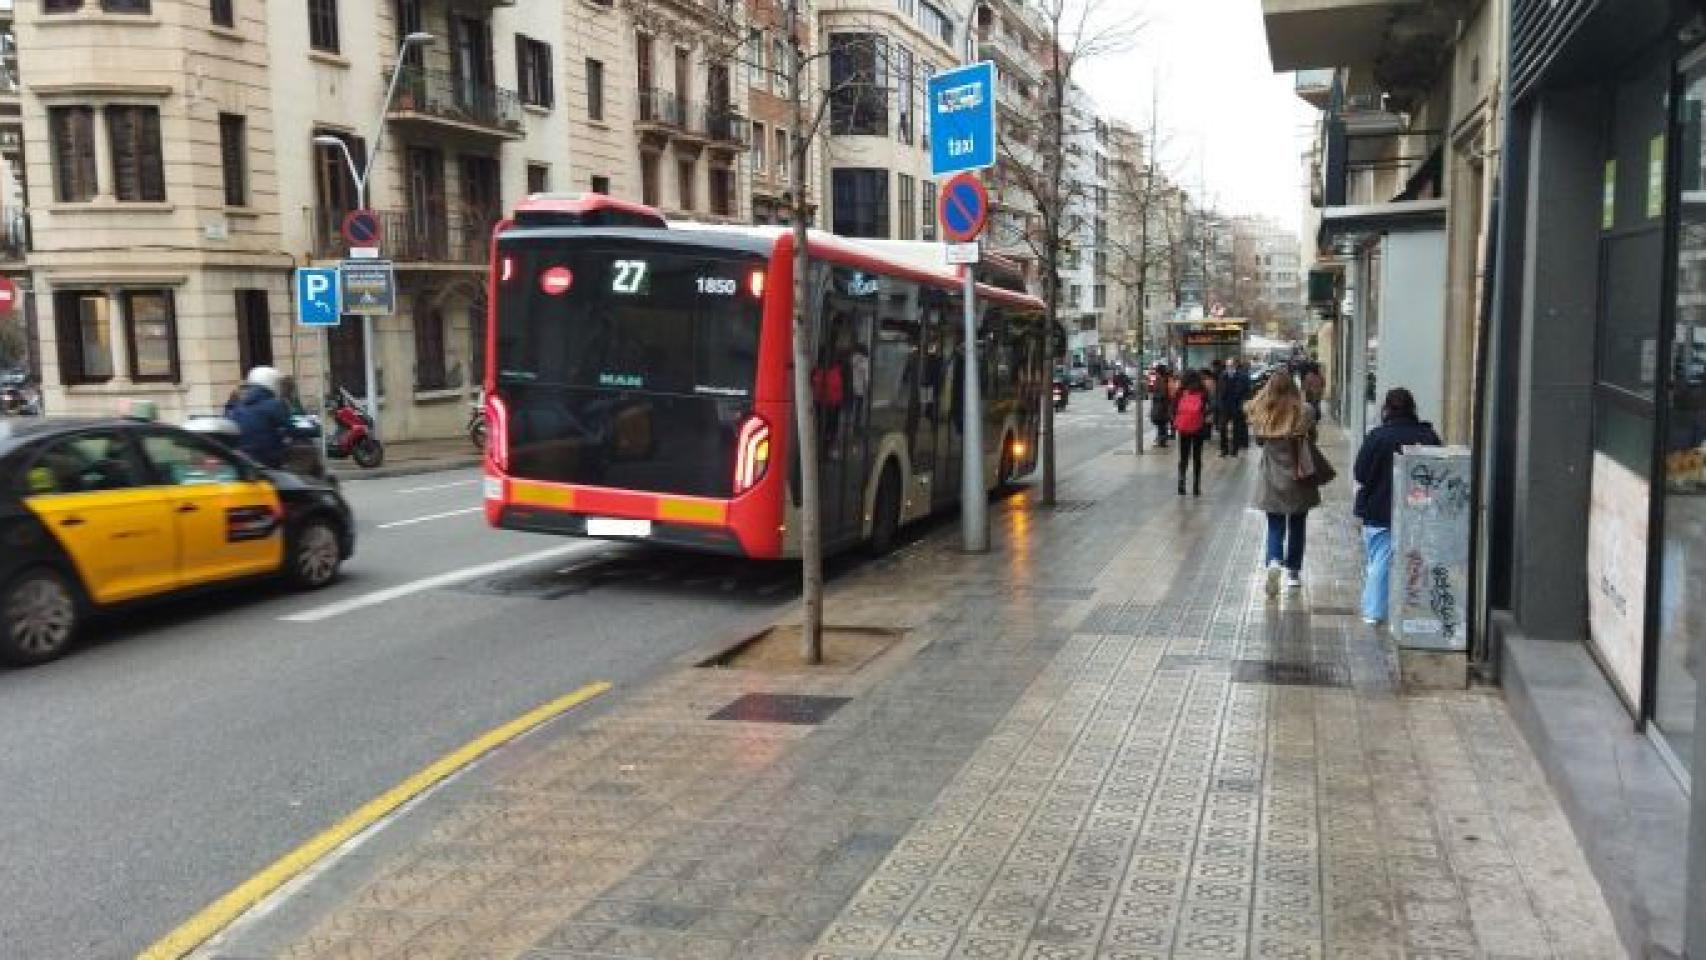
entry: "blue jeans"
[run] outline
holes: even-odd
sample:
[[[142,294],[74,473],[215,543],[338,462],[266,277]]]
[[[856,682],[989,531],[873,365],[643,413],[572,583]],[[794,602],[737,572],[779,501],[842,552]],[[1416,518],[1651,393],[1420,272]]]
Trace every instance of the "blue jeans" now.
[[[1365,526],[1362,531],[1365,548],[1365,563],[1364,584],[1361,602],[1362,617],[1383,622],[1388,619],[1390,568],[1391,570],[1392,544],[1390,528]]]
[[[1289,572],[1300,573],[1303,564],[1306,541],[1306,528],[1307,512],[1288,515],[1268,512],[1267,519],[1266,564],[1282,563]]]

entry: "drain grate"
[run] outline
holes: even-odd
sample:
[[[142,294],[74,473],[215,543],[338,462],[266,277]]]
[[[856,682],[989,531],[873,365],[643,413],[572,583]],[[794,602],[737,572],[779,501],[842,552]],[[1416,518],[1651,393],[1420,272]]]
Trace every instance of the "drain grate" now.
[[[849,702],[852,698],[812,695],[765,693],[750,693],[742,696],[711,715],[708,719],[750,722],[819,725],[840,708]]]
[[[1216,666],[1223,667],[1227,664],[1227,658],[1201,655],[1169,654],[1158,658],[1157,670],[1170,670],[1199,668]]]
[[[1310,612],[1315,615],[1326,616],[1349,616],[1357,611],[1349,606],[1335,606],[1313,605]]]
[[[1234,683],[1331,687],[1345,687],[1350,685],[1348,671],[1342,663],[1262,660],[1240,660],[1233,662],[1232,679]]]
[[[1057,500],[1052,506],[1038,504],[1044,509],[1057,513],[1077,513],[1086,512],[1096,505],[1097,501],[1087,500]]]

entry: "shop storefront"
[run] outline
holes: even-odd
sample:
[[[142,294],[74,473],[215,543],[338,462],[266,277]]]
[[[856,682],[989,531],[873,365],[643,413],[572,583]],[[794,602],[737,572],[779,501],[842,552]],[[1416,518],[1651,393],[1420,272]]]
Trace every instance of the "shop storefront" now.
[[[1698,683],[1706,668],[1706,28],[1692,0],[1633,0],[1559,5],[1542,0],[1513,0],[1510,104],[1481,425],[1480,623],[1493,639],[1486,651],[1542,761],[1562,793],[1627,942],[1643,955],[1706,957],[1705,824],[1689,810],[1703,780]]]

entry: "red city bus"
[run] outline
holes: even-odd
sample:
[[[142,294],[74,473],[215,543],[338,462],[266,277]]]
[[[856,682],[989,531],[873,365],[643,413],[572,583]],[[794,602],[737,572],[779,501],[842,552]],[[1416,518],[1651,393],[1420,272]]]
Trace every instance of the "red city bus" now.
[[[497,528],[647,542],[759,558],[793,556],[799,493],[791,383],[792,235],[786,228],[669,223],[650,208],[597,195],[529,198],[495,231],[492,248],[485,382],[489,426],[483,495],[488,522]],[[957,503],[961,486],[962,279],[941,264],[938,245],[848,240],[813,232],[807,278],[825,546],[886,548],[900,526]],[[991,488],[1032,471],[1047,377],[1041,301],[1016,290],[980,282],[980,371],[984,404],[985,470]]]

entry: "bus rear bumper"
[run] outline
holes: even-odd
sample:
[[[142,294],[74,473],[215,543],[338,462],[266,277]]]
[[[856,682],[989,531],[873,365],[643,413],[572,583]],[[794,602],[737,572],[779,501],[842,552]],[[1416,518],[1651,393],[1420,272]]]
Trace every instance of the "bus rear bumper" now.
[[[611,536],[600,534],[594,538],[622,542],[646,543],[699,552],[741,557],[752,557],[733,529],[724,527],[657,521],[651,521],[649,534],[632,536]],[[511,505],[500,508],[491,519],[491,526],[503,529],[564,536],[590,537],[587,531],[587,515],[550,509]]]

